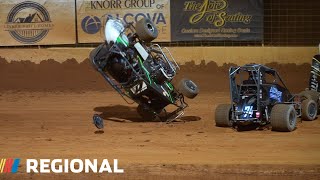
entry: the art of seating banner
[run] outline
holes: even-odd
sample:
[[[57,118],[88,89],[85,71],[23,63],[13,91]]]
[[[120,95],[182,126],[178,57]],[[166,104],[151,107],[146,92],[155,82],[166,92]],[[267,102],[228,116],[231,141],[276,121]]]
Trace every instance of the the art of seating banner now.
[[[171,31],[172,41],[226,41],[230,40],[235,41],[261,41],[263,38],[263,0],[175,0],[170,2],[171,4]]]

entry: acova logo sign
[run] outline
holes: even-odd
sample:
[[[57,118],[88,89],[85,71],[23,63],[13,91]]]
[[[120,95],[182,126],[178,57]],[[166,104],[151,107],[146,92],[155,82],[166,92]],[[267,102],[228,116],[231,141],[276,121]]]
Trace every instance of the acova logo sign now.
[[[157,13],[152,14],[148,13],[144,14],[145,13],[139,13],[135,14],[131,13],[127,13],[122,17],[118,14],[114,15],[108,14],[103,15],[101,18],[106,17],[114,17],[119,19],[122,18],[125,23],[132,23],[136,22],[142,18],[147,18],[151,20],[156,25],[162,24],[167,25],[166,20],[163,14],[161,13],[157,14]],[[99,32],[101,27],[102,27],[101,20],[99,17],[90,15],[92,16],[87,16],[82,19],[81,23],[81,27],[84,32],[88,34],[95,34]]]
[[[82,21],[81,26],[84,32],[85,32],[89,34],[95,34],[100,31],[101,25],[101,21],[98,17],[94,16],[86,16]]]
[[[38,3],[30,1],[25,1],[16,5],[12,8],[8,14],[7,19],[4,30],[9,32],[12,37],[16,40],[24,44],[32,44],[41,41],[48,33],[53,27],[49,14],[45,7]]]

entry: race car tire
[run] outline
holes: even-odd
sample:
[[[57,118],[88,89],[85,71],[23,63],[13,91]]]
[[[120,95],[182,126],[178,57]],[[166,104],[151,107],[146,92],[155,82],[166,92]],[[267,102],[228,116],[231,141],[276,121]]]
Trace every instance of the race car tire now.
[[[306,91],[302,91],[299,95],[301,95],[299,96],[305,99],[311,99],[315,101],[316,102],[320,101],[319,100],[320,93],[317,92],[312,90],[304,90]]]
[[[191,99],[195,98],[198,94],[199,93],[199,89],[197,85],[192,81],[188,79],[182,79],[179,84],[178,86],[178,90],[185,96]]]
[[[137,22],[136,25],[136,32],[140,39],[146,42],[150,42],[157,38],[158,36],[158,30],[151,20],[147,18],[143,18]]]
[[[143,118],[143,121],[152,121],[156,119],[156,115],[155,112],[154,112],[148,108],[143,105],[138,105],[137,110],[138,114]]]
[[[314,100],[310,99],[306,99],[302,101],[301,106],[301,118],[304,120],[308,121],[312,121],[316,119],[317,113],[317,104]]]
[[[222,104],[218,105],[215,111],[215,122],[217,127],[231,127],[233,125],[231,119],[230,121],[231,111],[231,105],[229,104]]]
[[[272,129],[273,131],[288,132],[294,131],[296,127],[297,117],[296,111],[293,106],[294,105],[282,104],[277,104],[272,108],[271,112],[271,116],[270,118]]]

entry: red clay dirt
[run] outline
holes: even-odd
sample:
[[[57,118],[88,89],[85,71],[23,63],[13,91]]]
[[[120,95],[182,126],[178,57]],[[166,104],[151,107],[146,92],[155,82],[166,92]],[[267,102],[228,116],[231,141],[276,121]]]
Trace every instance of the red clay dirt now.
[[[80,63],[74,59],[69,59],[62,63],[57,62],[52,59],[41,61],[38,65],[30,61],[11,61],[9,64],[5,59],[0,57],[0,90],[16,90],[39,91],[64,91],[69,90],[75,92],[92,90],[99,91],[109,89],[102,77],[93,69],[88,59]],[[204,60],[200,65],[197,65],[192,61],[181,65],[181,71],[176,79],[180,79],[183,77],[188,77],[197,82],[201,90],[207,92],[227,92],[229,87],[228,74],[228,70],[230,66],[236,64],[224,64],[223,66],[219,66],[214,62],[211,61],[206,64]],[[293,92],[299,92],[307,87],[310,73],[310,64],[304,64],[300,65],[292,64],[285,64],[271,63],[266,65],[275,69],[278,70],[283,79],[286,83],[289,89]]]
[[[183,70],[179,76],[188,76],[199,84],[201,91],[198,97],[193,100],[188,100],[190,106],[186,111],[185,116],[176,122],[169,124],[158,122],[143,122],[136,112],[136,105],[128,105],[113,91],[106,85],[101,76],[93,70],[88,61],[79,64],[74,60],[69,60],[62,64],[51,60],[44,61],[39,64],[35,64],[29,61],[7,63],[3,58],[0,62],[0,136],[1,157],[8,158],[22,158],[22,164],[17,175],[0,175],[6,179],[19,179],[23,178],[42,179],[54,179],[58,178],[69,179],[116,178],[147,179],[224,179],[228,178],[237,179],[273,179],[277,178],[286,179],[320,179],[320,130],[320,120],[298,123],[298,127],[294,132],[288,133],[273,132],[267,129],[238,132],[230,128],[219,128],[214,126],[214,109],[219,104],[229,102],[227,74],[229,64],[219,67],[213,62],[206,64],[195,65],[191,62],[181,67]],[[26,158],[97,159],[119,159],[119,166],[125,169],[125,174],[119,175],[111,174],[24,174]],[[307,85],[310,64],[304,64],[299,66],[292,64],[279,65],[275,63],[270,65],[278,70],[289,87],[295,92],[303,90]],[[103,132],[97,131],[92,122],[92,116],[95,112],[104,118],[105,128]]]
[[[186,111],[185,116],[178,121],[171,124],[156,122],[141,122],[142,120],[136,112],[136,105],[127,105],[114,91],[98,92],[91,91],[82,93],[51,92],[3,92],[0,97],[0,137],[1,157],[7,157],[22,158],[21,173],[15,176],[7,175],[8,179],[31,178],[64,178],[77,179],[83,176],[87,178],[98,177],[146,178],[155,179],[165,178],[180,179],[188,178],[215,179],[235,178],[240,179],[254,178],[269,179],[281,177],[287,179],[316,179],[320,177],[320,150],[320,120],[298,123],[298,128],[294,132],[288,133],[274,132],[268,129],[237,132],[230,128],[219,128],[214,126],[214,110],[217,104],[228,102],[228,93],[202,93],[194,100],[189,100],[190,107]],[[24,163],[26,158],[66,158],[71,159],[78,158],[119,159],[119,166],[125,169],[125,175],[101,175],[89,174],[74,175],[66,174],[58,175],[50,174],[44,175],[24,174],[25,165]],[[105,126],[104,132],[97,131],[92,122],[92,116],[95,112],[104,118]]]

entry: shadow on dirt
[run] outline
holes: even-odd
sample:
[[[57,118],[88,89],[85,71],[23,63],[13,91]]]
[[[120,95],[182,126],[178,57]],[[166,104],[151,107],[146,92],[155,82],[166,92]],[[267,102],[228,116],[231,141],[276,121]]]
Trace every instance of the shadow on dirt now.
[[[116,105],[112,106],[107,106],[95,107],[93,110],[100,113],[99,116],[105,120],[124,123],[127,122],[144,122],[144,121],[139,115],[136,110],[136,107],[132,107],[121,105]]]
[[[195,116],[184,116],[180,118],[179,119],[186,122],[197,121],[201,120],[201,117]]]
[[[133,107],[121,105],[115,105],[111,106],[107,106],[95,107],[93,110],[96,112],[100,113],[99,115],[102,119],[110,121],[118,122],[122,123],[135,122],[161,122],[161,121],[158,117],[156,120],[152,121],[145,121],[137,112],[136,107]],[[184,116],[174,121],[175,122],[188,122],[197,121],[201,120],[201,118],[197,116]]]
[[[269,125],[261,126],[258,124],[251,124],[247,125],[239,125],[235,127],[235,130],[239,132],[250,131],[255,130],[259,131],[270,130],[271,128],[271,126]]]
[[[98,134],[104,134],[104,130],[97,130],[93,133]]]

